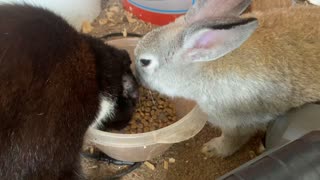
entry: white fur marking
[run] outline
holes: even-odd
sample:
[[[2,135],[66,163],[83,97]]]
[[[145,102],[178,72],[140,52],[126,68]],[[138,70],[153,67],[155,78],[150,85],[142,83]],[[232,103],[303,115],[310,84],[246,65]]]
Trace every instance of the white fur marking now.
[[[112,101],[108,98],[104,96],[101,99],[100,105],[100,109],[97,117],[93,123],[91,124],[91,128],[92,127],[96,128],[100,126],[104,119],[108,117],[112,117],[114,114],[113,115],[114,110],[114,106],[115,106],[114,102]]]

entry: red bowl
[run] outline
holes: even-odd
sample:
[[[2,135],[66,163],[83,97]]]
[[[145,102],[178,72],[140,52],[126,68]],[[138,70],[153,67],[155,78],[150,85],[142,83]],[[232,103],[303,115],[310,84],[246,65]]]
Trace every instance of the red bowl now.
[[[144,7],[141,5],[137,3],[136,3],[132,0],[122,0],[122,3],[124,7],[124,9],[130,12],[137,17],[142,20],[149,23],[161,26],[169,23],[172,22],[178,17],[184,14],[187,10],[173,11],[172,12],[168,11],[164,13],[163,13],[160,11],[157,12],[157,10],[153,11],[152,8]],[[195,0],[192,0],[192,4],[193,4]]]

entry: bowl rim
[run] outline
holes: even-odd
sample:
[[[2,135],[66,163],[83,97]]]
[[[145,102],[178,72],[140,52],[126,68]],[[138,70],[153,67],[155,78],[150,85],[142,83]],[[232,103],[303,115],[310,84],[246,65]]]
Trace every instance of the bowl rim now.
[[[143,136],[148,135],[154,134],[154,132],[159,132],[164,131],[171,128],[168,127],[170,127],[177,126],[182,123],[186,120],[188,116],[191,116],[191,113],[195,110],[197,105],[195,104],[194,104],[191,110],[178,120],[175,122],[169,125],[162,128],[147,132],[141,133],[128,134],[118,133],[113,133],[96,129],[97,128],[89,127],[88,129],[92,130],[98,133],[98,134],[102,133],[100,134],[108,135],[116,137],[134,137],[134,138]]]
[[[174,129],[178,127],[186,121],[190,119],[190,116],[193,116],[195,112],[200,110],[199,106],[195,103],[194,103],[191,110],[182,117],[179,120],[172,124],[163,128],[148,132],[133,134],[129,134],[113,133],[99,130],[92,127],[88,127],[87,133],[94,137],[89,137],[88,140],[93,143],[97,145],[105,146],[120,147],[143,147],[161,143],[164,144],[172,144],[177,142],[161,142],[157,141],[157,136],[160,134],[166,134],[163,132],[171,131],[169,130]],[[136,143],[130,142],[132,143],[128,142],[125,143],[121,142],[121,139],[144,139],[144,141],[143,142],[138,140]],[[117,139],[117,142],[105,141],[102,143],[100,139],[97,137],[107,137],[113,139]],[[194,134],[196,134],[201,131],[202,127]],[[188,139],[194,136],[195,135],[185,138]]]

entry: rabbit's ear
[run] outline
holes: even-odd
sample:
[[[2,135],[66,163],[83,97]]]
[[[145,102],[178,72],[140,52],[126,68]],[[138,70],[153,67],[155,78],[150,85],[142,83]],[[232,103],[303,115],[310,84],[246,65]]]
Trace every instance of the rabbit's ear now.
[[[185,16],[185,21],[189,24],[194,22],[208,17],[215,17],[234,16],[238,16],[251,4],[251,0],[197,0],[195,4],[188,11]]]
[[[258,26],[258,21],[254,18],[243,19],[237,18],[236,20],[232,20],[228,22],[220,23],[212,25],[206,24],[207,20],[202,23],[195,24],[186,29],[182,36],[182,42],[180,52],[182,56],[184,61],[190,62],[209,61],[215,60],[221,57],[237,48],[248,39]]]

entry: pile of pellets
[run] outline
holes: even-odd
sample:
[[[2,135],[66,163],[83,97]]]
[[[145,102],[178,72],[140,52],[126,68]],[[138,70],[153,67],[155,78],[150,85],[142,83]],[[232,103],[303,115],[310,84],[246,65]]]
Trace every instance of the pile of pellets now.
[[[163,128],[177,122],[176,111],[172,102],[166,97],[162,96],[158,93],[142,87],[138,90],[140,91],[140,96],[139,101],[137,105],[136,110],[132,118],[127,127],[117,133],[132,134],[148,132]]]

